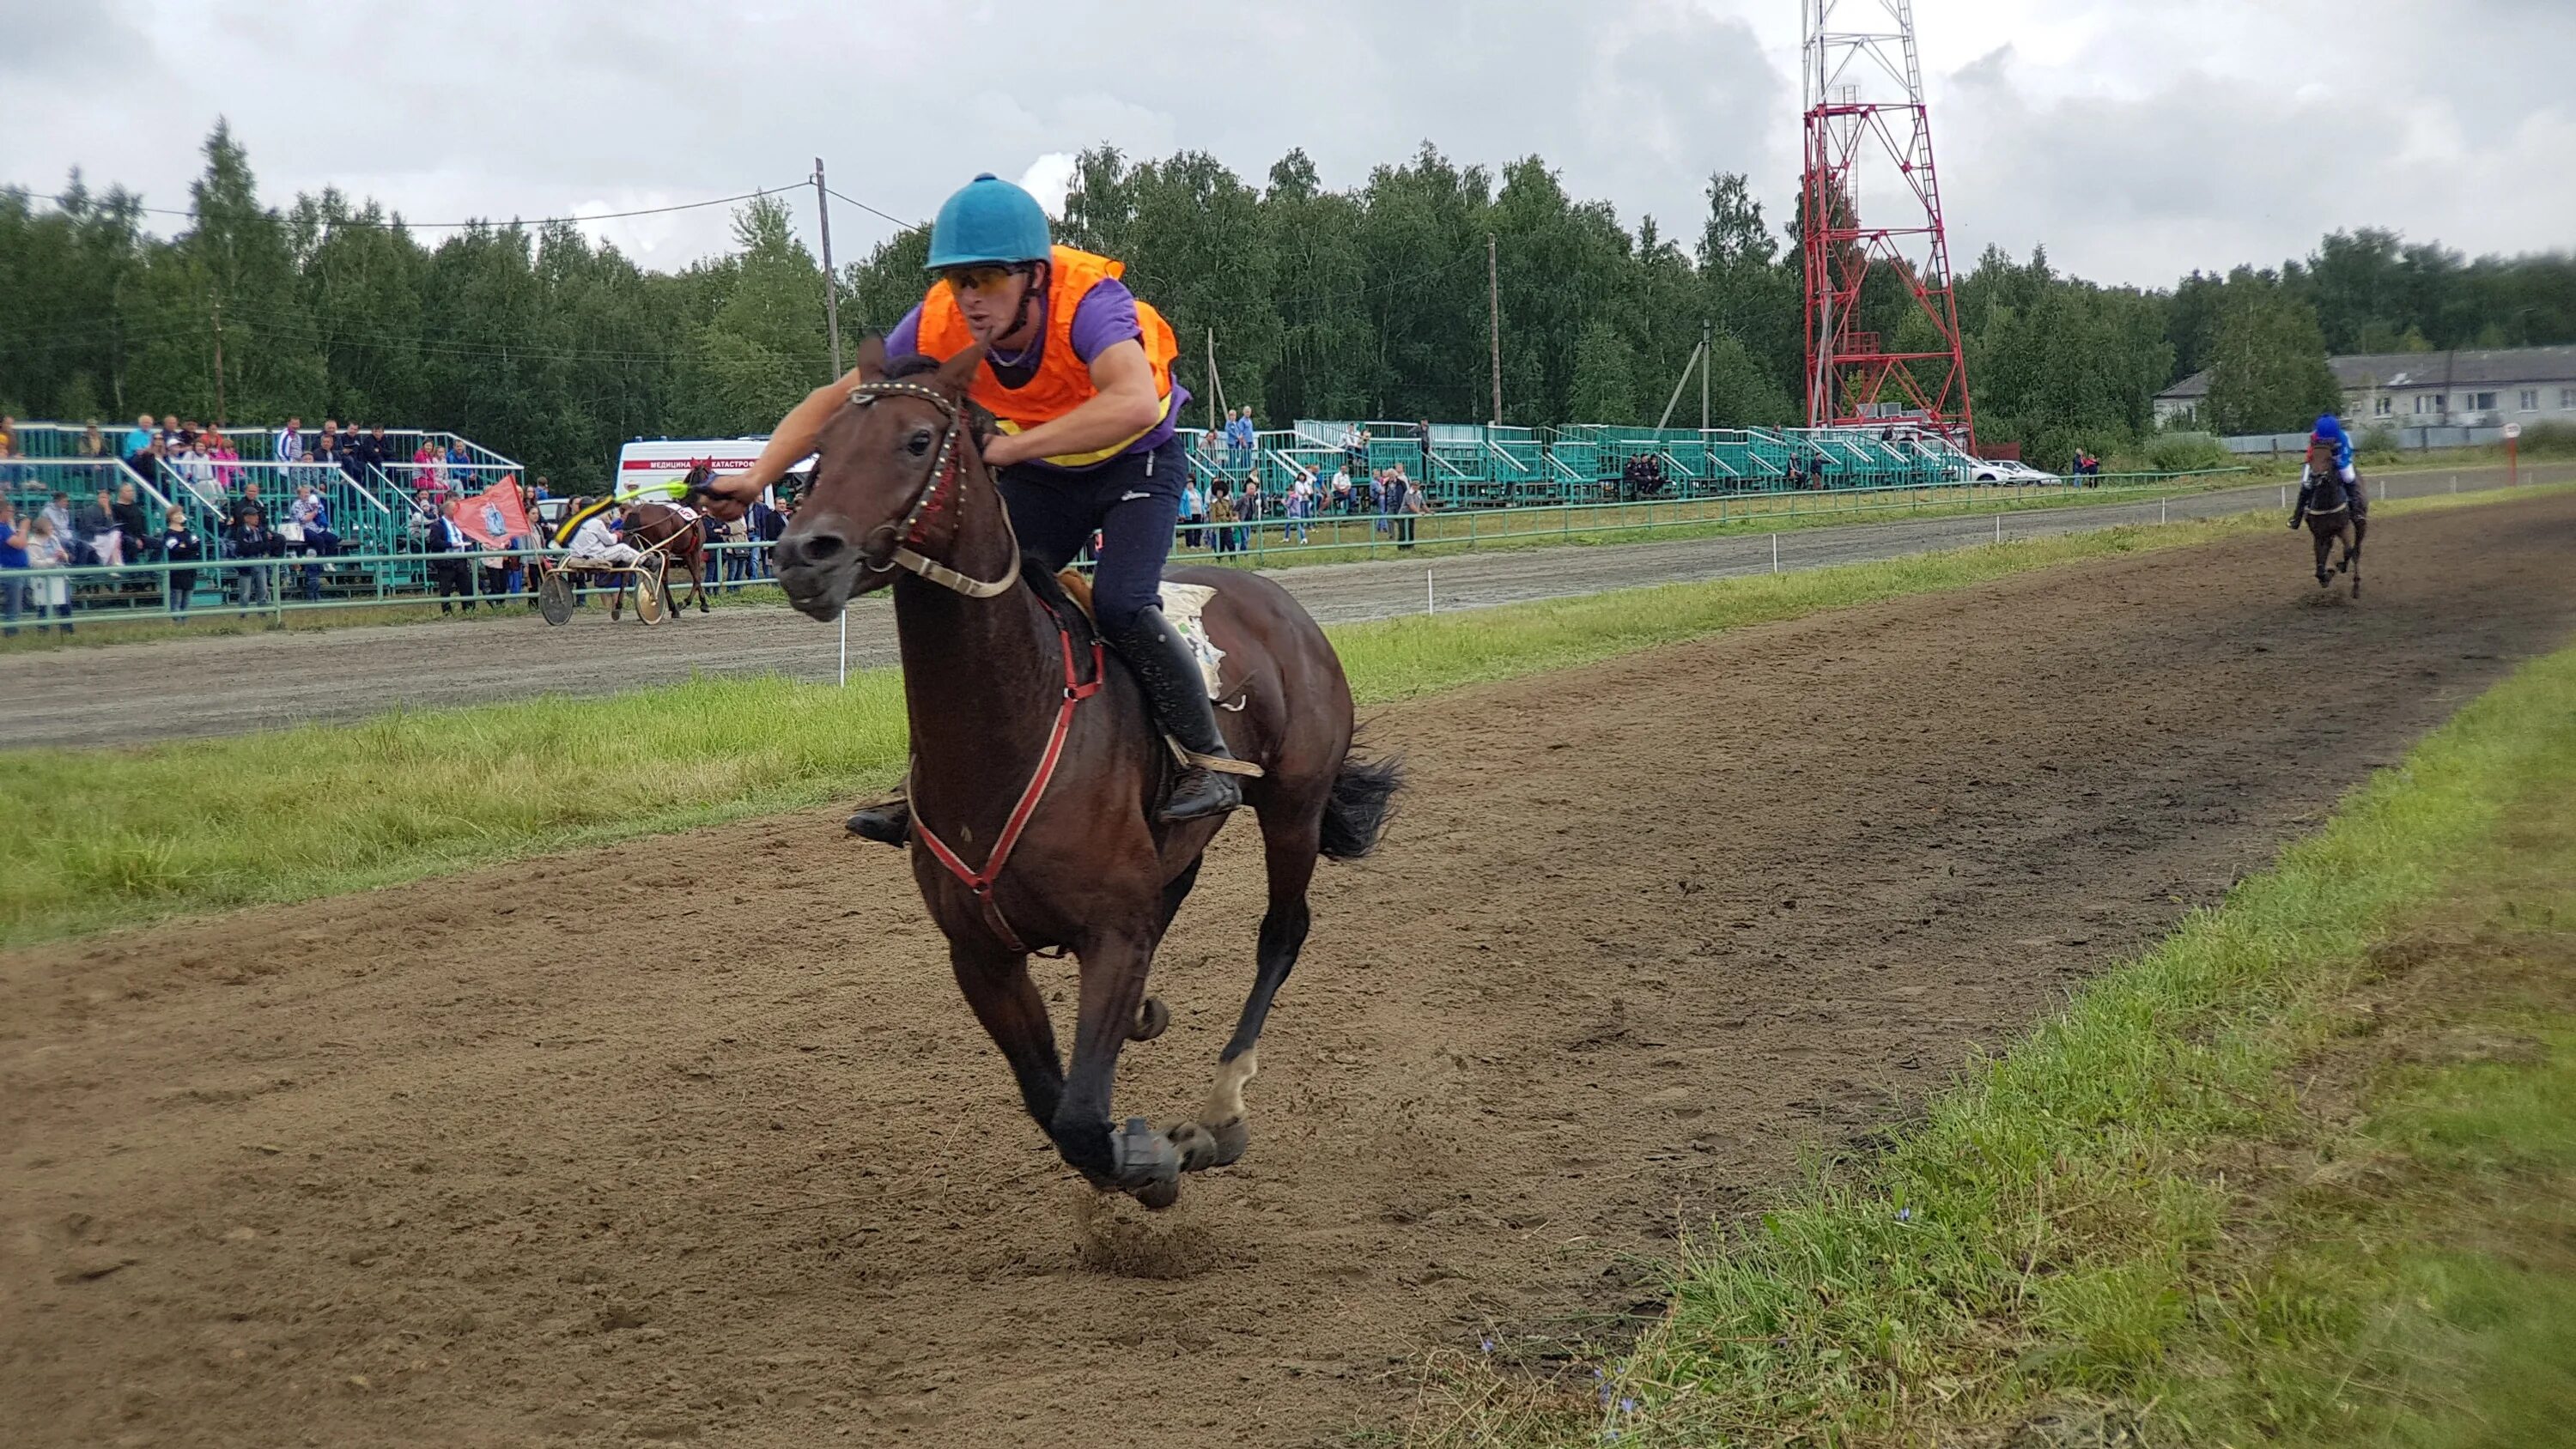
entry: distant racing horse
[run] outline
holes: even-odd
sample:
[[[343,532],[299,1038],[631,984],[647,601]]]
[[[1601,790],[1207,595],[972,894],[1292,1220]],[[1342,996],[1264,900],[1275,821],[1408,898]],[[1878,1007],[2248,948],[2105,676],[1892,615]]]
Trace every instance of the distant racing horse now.
[[[2348,486],[2342,479],[2336,444],[2330,439],[2311,437],[2306,458],[2307,475],[2314,480],[2314,490],[2304,511],[2304,520],[2312,536],[2315,553],[2315,576],[2321,588],[2329,587],[2335,572],[2351,573],[2351,597],[2358,599],[2361,589],[2359,558],[2368,519],[2357,516],[2353,508],[2354,496],[2363,485],[2358,481]],[[2338,539],[2344,544],[2342,558],[2330,570],[2327,556]]]
[[[690,599],[702,614],[711,612],[704,595],[707,533],[703,512],[705,483],[714,471],[710,460],[694,460],[683,481],[686,496],[700,508],[679,503],[639,502],[626,509],[624,537],[629,544],[645,551],[663,553],[666,563],[662,586],[665,612],[675,614],[680,610],[668,570],[684,569],[691,583]],[[625,586],[622,578],[610,609],[612,620],[617,617]]]
[[[1145,990],[1154,956],[1225,817],[1162,824],[1156,817],[1177,765],[1133,677],[1043,568],[1025,567],[1018,539],[982,455],[967,389],[983,350],[971,346],[943,365],[912,359],[890,376],[881,339],[865,344],[849,400],[822,429],[811,491],[774,551],[789,602],[818,621],[838,617],[852,595],[891,586],[910,728],[913,874],[971,1010],[1006,1058],[1027,1109],[1065,1159],[1101,1190],[1125,1191],[1153,1209],[1177,1200],[1180,1173],[1233,1163],[1249,1142],[1244,1100],[1264,1022],[1309,933],[1308,887],[1319,856],[1355,859],[1375,846],[1401,767],[1355,756],[1353,701],[1336,653],[1312,618],[1274,581],[1242,570],[1180,569],[1166,580],[1212,587],[1202,619],[1223,657],[1221,727],[1236,758],[1260,767],[1243,792],[1259,818],[1269,886],[1252,985],[1199,1113],[1162,1127],[1112,1115],[1112,1082],[1123,1045],[1161,1032],[1169,1012]],[[1079,959],[1078,1007],[1070,1072],[1061,1061],[1046,999],[1027,968],[1030,952],[1053,947]]]

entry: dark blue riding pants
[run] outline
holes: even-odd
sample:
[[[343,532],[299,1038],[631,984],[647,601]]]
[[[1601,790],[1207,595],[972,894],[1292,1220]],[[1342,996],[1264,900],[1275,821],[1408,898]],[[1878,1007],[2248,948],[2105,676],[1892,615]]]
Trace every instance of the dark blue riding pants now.
[[[1159,583],[1174,540],[1187,465],[1177,435],[1149,452],[1123,455],[1086,472],[1068,472],[1038,466],[1016,465],[1003,469],[996,480],[1024,553],[1052,572],[1069,565],[1097,531],[1102,535],[1093,587],[1095,614],[1105,633],[1118,636],[1145,607],[1160,607]]]

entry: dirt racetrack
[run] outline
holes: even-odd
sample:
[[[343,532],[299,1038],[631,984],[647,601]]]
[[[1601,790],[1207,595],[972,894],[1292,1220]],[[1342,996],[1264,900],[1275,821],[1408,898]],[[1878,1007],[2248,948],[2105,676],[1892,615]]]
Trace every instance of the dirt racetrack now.
[[[1654,1307],[1645,1260],[1790,1172],[1799,1143],[1858,1141],[1950,1075],[1971,1045],[2002,1040],[2319,820],[2334,796],[2514,665],[2576,631],[2576,498],[2554,497],[2382,522],[2360,604],[2318,597],[2288,535],[2096,563],[1734,634],[1385,712],[1373,732],[1414,760],[1410,805],[1381,857],[1319,880],[1315,937],[1265,1040],[1245,1163],[1192,1181],[1169,1214],[1090,1204],[1019,1113],[1002,1066],[966,1016],[896,854],[845,842],[828,811],[0,957],[0,1391],[14,1444],[116,1444],[1333,1444],[1401,1415],[1427,1349],[1540,1354]],[[1156,1115],[1195,1101],[1250,973],[1258,855],[1241,827],[1227,833],[1156,974],[1176,1027],[1128,1054],[1121,1109]]]

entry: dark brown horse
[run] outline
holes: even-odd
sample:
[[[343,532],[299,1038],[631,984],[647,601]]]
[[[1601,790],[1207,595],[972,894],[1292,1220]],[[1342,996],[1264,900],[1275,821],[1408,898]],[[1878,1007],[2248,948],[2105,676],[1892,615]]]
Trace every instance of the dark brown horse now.
[[[860,352],[860,385],[821,433],[811,493],[775,549],[781,582],[795,607],[822,621],[836,617],[851,596],[891,585],[912,738],[913,873],[970,1008],[1007,1059],[1028,1112],[1091,1183],[1161,1208],[1178,1198],[1178,1174],[1234,1162],[1249,1141],[1243,1098],[1265,1019],[1309,932],[1308,886],[1319,855],[1352,860],[1375,846],[1401,766],[1353,756],[1353,701],[1336,655],[1312,618],[1271,580],[1228,569],[1181,569],[1169,577],[1215,588],[1203,619],[1225,655],[1223,729],[1233,753],[1264,771],[1244,784],[1263,836],[1270,902],[1259,931],[1254,981],[1200,1112],[1163,1128],[1112,1117],[1112,1082],[1122,1046],[1160,1033],[1169,1013],[1145,992],[1156,947],[1191,889],[1221,817],[1163,826],[1155,817],[1175,764],[1138,687],[1042,570],[1025,570],[1003,502],[982,461],[967,391],[980,349],[937,366],[910,360],[889,378],[881,340]],[[1062,1065],[1046,1002],[1027,969],[1030,951],[1052,946],[1079,959],[1079,1001],[1070,1074]]]
[[[2334,572],[2351,573],[2351,597],[2358,598],[2362,588],[2358,561],[2368,521],[2354,513],[2354,495],[2363,485],[2357,481],[2349,487],[2343,482],[2337,460],[2338,449],[2332,441],[2311,438],[2305,464],[2316,485],[2303,515],[2315,547],[2315,576],[2321,589],[2330,586]],[[2343,558],[2330,571],[2327,556],[2338,539],[2343,543]]]
[[[691,584],[690,599],[702,614],[711,612],[704,596],[708,533],[700,509],[659,502],[640,502],[625,510],[625,540],[638,549],[663,553],[665,560],[663,599],[666,613],[678,614],[681,607],[670,579],[670,571],[684,571]],[[714,471],[710,460],[694,460],[684,480],[695,502]],[[623,595],[624,583],[621,578],[617,599],[612,600],[612,620]]]

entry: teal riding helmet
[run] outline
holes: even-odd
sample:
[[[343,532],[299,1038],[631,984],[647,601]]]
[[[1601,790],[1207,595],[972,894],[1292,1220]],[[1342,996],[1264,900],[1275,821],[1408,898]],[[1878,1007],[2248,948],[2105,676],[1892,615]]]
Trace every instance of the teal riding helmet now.
[[[1044,260],[1052,254],[1049,221],[1039,202],[1023,188],[984,172],[946,199],[935,218],[927,267],[932,271],[981,263],[1020,263]]]

